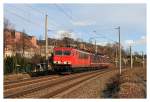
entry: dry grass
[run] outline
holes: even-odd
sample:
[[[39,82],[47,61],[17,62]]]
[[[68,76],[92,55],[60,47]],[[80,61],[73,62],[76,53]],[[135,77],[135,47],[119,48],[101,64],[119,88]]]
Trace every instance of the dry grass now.
[[[120,90],[117,96],[119,97],[117,98],[144,98],[145,96],[145,89],[142,84],[138,83],[124,82],[126,83],[122,83],[120,86]]]
[[[119,98],[145,98],[146,96],[146,69],[144,68],[135,68],[133,69],[128,69],[127,71],[123,72],[121,76],[120,77],[120,89],[118,95]]]
[[[102,92],[104,92],[104,96],[102,97],[109,98],[146,98],[146,68],[134,68],[132,69],[128,69],[123,72],[121,76],[119,74],[111,78],[110,79],[107,84],[106,87],[106,89]]]

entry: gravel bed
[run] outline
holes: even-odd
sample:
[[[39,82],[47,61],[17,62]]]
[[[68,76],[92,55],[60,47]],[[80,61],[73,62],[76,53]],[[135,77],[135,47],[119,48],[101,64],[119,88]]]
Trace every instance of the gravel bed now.
[[[52,79],[50,80],[45,80],[41,82],[40,81],[34,84],[30,84],[32,85],[28,84],[20,87],[17,87],[12,89],[8,89],[4,91],[4,95],[8,95],[12,93],[10,92],[16,92],[14,93],[21,92],[22,92],[22,90],[30,89],[36,87],[36,86],[40,86],[42,84],[49,84],[47,83],[55,80],[58,80],[56,79]]]
[[[16,74],[4,75],[4,83],[7,82],[12,82],[20,80],[29,79],[31,78],[30,75],[25,73],[26,74]]]
[[[85,83],[81,86],[72,91],[71,92],[64,95],[60,97],[56,97],[59,98],[101,98],[101,94],[105,87],[106,82],[107,84],[108,79],[109,79],[113,76],[119,72],[115,70],[115,71],[105,73],[99,77],[97,77],[97,78],[90,81],[86,83]]]
[[[76,82],[89,77],[91,76],[87,76],[85,77],[81,78],[83,77],[79,78],[65,82],[66,83],[62,83],[58,85],[48,88],[46,88],[42,90],[37,91],[23,96],[23,97],[28,98],[38,98],[49,93],[57,90],[65,86],[72,85],[70,84],[76,83]]]
[[[62,92],[55,96],[58,96],[53,98],[102,98],[101,95],[101,94],[105,88],[106,86],[106,84],[110,78],[118,73],[118,71],[116,70],[112,70],[114,71],[104,73],[99,75],[99,76],[91,78],[88,80],[75,86],[75,87],[68,89],[63,92]],[[61,88],[61,87],[66,86],[70,84],[74,83],[78,80],[79,80],[83,79],[81,78],[74,80],[63,83],[60,84],[52,87],[46,88],[45,89],[30,93],[26,95],[19,97],[17,98],[40,98],[42,96]],[[37,85],[39,84],[37,83],[36,83]],[[28,88],[28,87],[29,86],[25,87]],[[35,86],[34,84],[33,86]],[[31,86],[30,87],[31,89]]]

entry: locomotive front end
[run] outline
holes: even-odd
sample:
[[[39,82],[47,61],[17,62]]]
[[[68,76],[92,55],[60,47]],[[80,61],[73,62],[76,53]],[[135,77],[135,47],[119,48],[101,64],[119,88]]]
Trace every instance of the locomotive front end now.
[[[59,72],[70,72],[71,71],[72,57],[72,49],[70,48],[54,48],[54,53],[53,62],[54,66],[53,67],[54,71]]]

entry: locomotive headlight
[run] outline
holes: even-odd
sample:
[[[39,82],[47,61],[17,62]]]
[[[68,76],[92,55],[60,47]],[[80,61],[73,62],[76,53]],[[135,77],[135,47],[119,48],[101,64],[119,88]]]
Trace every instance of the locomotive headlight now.
[[[61,64],[61,61],[58,61],[58,64]]]
[[[64,61],[64,64],[67,64],[67,61]]]
[[[71,64],[71,62],[69,61],[64,61],[64,64]]]
[[[58,61],[53,61],[54,64],[58,63],[56,62]]]

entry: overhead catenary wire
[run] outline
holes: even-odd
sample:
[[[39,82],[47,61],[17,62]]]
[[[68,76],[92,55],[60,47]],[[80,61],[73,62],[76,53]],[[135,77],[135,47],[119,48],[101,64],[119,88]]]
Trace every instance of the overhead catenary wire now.
[[[12,15],[17,17],[19,19],[23,21],[21,22],[25,22],[28,23],[32,25],[34,25],[34,27],[39,27],[37,28],[42,27],[43,29],[44,25],[40,22],[39,24],[38,21],[34,22],[34,21],[29,19],[29,16],[24,16],[21,14],[15,11],[18,10],[22,11],[26,13],[26,14],[30,12],[26,12],[27,11],[21,8],[20,10],[19,8],[15,6],[16,7],[11,7],[11,10],[10,8],[4,9],[6,10],[6,14],[9,13],[13,14]],[[57,25],[53,27],[56,27],[55,29],[51,28],[48,29],[48,31],[58,31],[58,29],[56,29],[61,27],[59,27]],[[43,12],[36,9],[34,9],[34,11],[35,11],[40,14],[43,15],[44,13]],[[20,26],[20,23],[19,25],[17,24],[14,25]],[[15,17],[13,18],[17,19]],[[52,25],[52,23],[49,24]],[[16,10],[13,10],[14,9]],[[33,12],[33,9],[32,11]]]
[[[64,25],[62,24],[59,23],[61,22],[57,23],[56,22],[52,16],[50,15],[49,14],[47,10],[43,11],[37,8],[35,8],[29,5],[27,5],[27,7],[34,10],[38,13],[42,13],[44,16],[48,14],[49,21],[48,21],[50,25],[52,25],[56,27],[57,28],[64,28]]]
[[[72,17],[73,16],[71,16],[61,7],[57,4],[55,4],[56,8],[66,16],[71,22],[72,23],[74,21]]]
[[[30,12],[28,11],[32,11],[32,18],[33,16],[35,13],[36,13],[40,15],[41,16],[34,16],[35,17],[38,19],[40,18],[38,17],[43,17],[43,21],[46,14],[47,13],[39,9],[33,7],[29,5],[24,4],[23,6],[30,9],[31,10],[26,11],[26,10],[21,7],[15,6],[10,6],[14,9],[15,7],[16,10],[20,10],[26,13],[30,14]],[[60,26],[53,21],[52,20],[52,19],[49,15],[49,17],[51,20],[49,20],[51,28],[52,27],[58,28],[56,27]],[[37,21],[36,20],[36,22],[37,22]],[[43,24],[43,26],[44,26],[44,25]]]
[[[62,8],[65,8],[65,10],[69,11],[69,14],[71,14],[72,15],[72,10],[69,7],[66,6],[65,7],[63,5],[60,5]],[[66,9],[66,8],[68,8]]]
[[[21,19],[24,21],[25,21],[35,26],[39,27],[39,26],[43,27],[43,26],[36,22],[34,22],[18,14],[13,11],[7,10],[6,11]]]
[[[31,7],[33,6],[28,5],[24,5],[24,7],[26,7],[30,9],[29,11],[33,10],[31,11],[35,13],[32,13],[32,17],[33,15],[33,14],[37,13],[40,14],[41,17],[43,17],[43,21],[46,14],[47,13],[36,8]],[[51,20],[49,20],[51,27],[58,27],[58,26],[53,20],[52,22],[52,18],[50,17],[48,18],[51,18]],[[28,12],[22,8],[21,7],[17,8],[15,5],[14,9],[15,8],[18,10],[22,10],[27,13],[31,13],[29,12]],[[33,16],[37,18],[40,16]]]
[[[42,14],[43,15],[47,14],[46,13],[46,12],[39,9],[33,7],[29,5],[24,5],[27,7],[37,12],[38,13]]]
[[[61,9],[63,9],[67,13],[67,15],[69,15],[71,17],[72,20],[79,20],[80,18],[78,18],[78,16],[73,16],[73,14],[70,8],[66,6],[65,7],[63,5],[59,5],[61,7]],[[66,7],[68,8],[66,9]],[[69,11],[69,13],[67,11]],[[66,10],[68,10],[66,11]]]
[[[100,36],[105,39],[116,43],[118,41],[115,41],[105,36]]]
[[[38,21],[35,22],[23,16],[18,14],[13,11],[9,11],[12,13],[16,16],[20,18],[21,19],[22,19],[27,22],[38,27],[41,26],[43,27],[45,25],[40,25],[42,24],[38,23]],[[74,20],[73,19],[61,6],[57,4],[54,4],[58,7],[56,8],[59,8],[60,11],[64,13],[62,14],[65,14],[70,20]],[[31,10],[36,12],[42,15],[45,13],[45,12],[31,6],[32,5],[29,5],[25,6],[31,8]],[[102,36],[100,37],[111,41],[115,42],[117,42],[105,36]],[[54,31],[54,29],[49,29],[52,31]],[[22,9],[22,8],[21,7],[21,9]],[[25,11],[25,10],[24,9],[24,11]],[[48,15],[48,17],[49,17],[49,16]],[[49,21],[50,21],[50,20],[49,19]],[[50,25],[51,25],[51,24],[50,23]],[[55,31],[56,31],[56,30],[55,29]]]
[[[98,34],[96,33],[97,36],[95,36],[96,39],[98,35],[99,37],[97,38],[103,38],[109,41],[111,41],[116,43],[118,42],[114,40],[108,37],[107,37],[103,34]],[[96,32],[95,30],[94,32]]]
[[[16,13],[16,12],[9,9],[10,10],[5,9],[7,13],[11,13],[12,14],[24,22],[26,22],[32,25],[35,25],[33,26],[40,28],[38,27],[42,27],[43,29],[44,25],[40,22],[39,23],[36,19],[36,22],[33,21],[28,18],[30,17],[26,18],[26,17],[21,15],[18,13]],[[53,31],[57,31],[56,28],[54,30],[53,27],[55,27],[57,27],[53,25],[52,27],[51,25],[52,28],[49,30]],[[23,10],[24,13],[25,11],[26,10],[21,9],[22,10]],[[19,25],[17,24],[17,26],[21,26]],[[17,9],[16,6],[15,9]],[[8,17],[7,19],[9,19]],[[13,9],[14,9],[14,8],[13,7]],[[50,22],[50,24],[51,24],[51,23]],[[16,25],[16,24],[15,23],[15,25]]]

